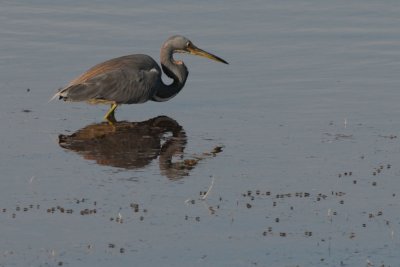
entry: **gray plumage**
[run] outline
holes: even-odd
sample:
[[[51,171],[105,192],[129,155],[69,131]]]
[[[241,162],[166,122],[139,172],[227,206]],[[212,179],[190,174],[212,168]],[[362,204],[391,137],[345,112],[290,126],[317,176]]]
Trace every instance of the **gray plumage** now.
[[[130,55],[112,59],[95,66],[86,72],[92,74],[91,77],[82,76],[73,81],[59,93],[60,98],[67,101],[80,101],[101,100],[113,102],[120,104],[143,103],[150,99],[154,94],[161,81],[161,71],[156,62],[150,57],[146,55]],[[103,71],[105,65],[108,67],[112,66],[112,69]],[[97,74],[100,70],[102,72]]]
[[[69,85],[56,93],[52,99],[57,98],[67,101],[85,101],[91,103],[104,103],[112,104],[111,108],[104,118],[110,122],[115,121],[114,115],[114,111],[119,104],[130,104],[143,103],[149,100],[160,102],[166,101],[178,94],[185,84],[189,73],[185,64],[181,61],[174,60],[173,53],[187,53],[209,58],[223,63],[228,64],[225,60],[202,50],[193,45],[191,41],[184,37],[178,35],[173,36],[166,40],[162,46],[160,55],[162,71],[174,81],[169,85],[164,84],[161,78],[162,72],[156,61],[149,56],[141,54],[129,55],[112,59],[96,65],[69,83]]]

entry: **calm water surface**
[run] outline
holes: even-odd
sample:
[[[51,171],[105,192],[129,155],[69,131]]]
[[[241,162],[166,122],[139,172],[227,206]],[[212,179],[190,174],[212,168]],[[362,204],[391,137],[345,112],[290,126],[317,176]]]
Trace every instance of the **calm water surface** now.
[[[40,1],[3,1],[0,5],[0,120],[1,125],[0,154],[0,266],[196,266],[367,266],[398,266],[400,259],[400,192],[400,107],[400,6],[397,1],[212,1],[193,2],[121,1],[71,1],[63,3]],[[190,73],[186,88],[170,102],[124,106],[117,111],[117,118],[126,121],[114,130],[100,121],[107,108],[76,103],[47,102],[54,92],[94,64],[113,57],[134,53],[147,53],[158,60],[160,45],[169,35],[184,34],[200,47],[228,60],[229,66],[191,56],[177,56],[189,66]]]

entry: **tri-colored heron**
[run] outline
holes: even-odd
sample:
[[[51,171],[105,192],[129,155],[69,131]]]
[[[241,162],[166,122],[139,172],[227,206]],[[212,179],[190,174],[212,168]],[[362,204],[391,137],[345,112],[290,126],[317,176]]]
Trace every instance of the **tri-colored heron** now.
[[[170,85],[164,84],[161,78],[162,73],[160,68],[154,59],[147,55],[141,54],[128,55],[109,60],[96,65],[70,82],[68,86],[62,89],[54,95],[52,99],[57,98],[67,101],[85,101],[92,104],[103,103],[112,105],[103,118],[111,123],[116,122],[114,112],[118,105],[125,104],[130,104],[143,103],[149,100],[160,102],[166,101],[172,98],[178,94],[185,84],[188,74],[188,70],[183,62],[173,58],[173,53],[186,53],[208,58],[222,63],[229,64],[224,60],[197,47],[188,39],[183,36],[177,35],[167,39],[162,46],[160,56],[162,69],[167,76],[174,80]]]

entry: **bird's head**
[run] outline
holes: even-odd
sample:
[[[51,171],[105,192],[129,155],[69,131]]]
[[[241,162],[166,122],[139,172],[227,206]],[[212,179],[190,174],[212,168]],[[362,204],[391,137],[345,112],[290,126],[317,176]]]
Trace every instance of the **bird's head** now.
[[[195,46],[190,40],[183,36],[177,35],[171,37],[164,43],[163,48],[168,48],[172,49],[173,52],[178,53],[183,53],[195,55],[203,57],[214,60],[215,61],[223,63],[228,64],[228,62],[221,58],[217,56],[203,50]],[[182,64],[182,62],[178,61],[175,63]]]

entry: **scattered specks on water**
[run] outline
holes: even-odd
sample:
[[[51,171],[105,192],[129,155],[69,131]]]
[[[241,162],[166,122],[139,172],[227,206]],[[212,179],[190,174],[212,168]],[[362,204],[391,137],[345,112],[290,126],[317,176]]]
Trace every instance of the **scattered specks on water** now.
[[[121,217],[119,213],[119,217],[118,215],[115,219],[115,222],[122,224],[123,222],[123,220],[122,215]]]
[[[397,137],[397,135],[390,134],[392,135],[381,135],[379,136],[385,138],[390,139],[396,139]]]
[[[338,176],[340,178],[343,176],[352,176],[353,174],[353,172],[351,171],[345,171],[347,172],[339,173]]]
[[[139,204],[135,203],[131,203],[130,206],[134,211],[135,213],[139,212]]]
[[[257,211],[256,202],[270,200],[274,208],[280,202],[289,201],[293,198],[306,198],[311,197],[311,201],[321,201],[330,198],[336,198],[346,196],[346,192],[340,191],[329,191],[329,194],[315,192],[311,193],[307,192],[276,192],[272,194],[272,192],[259,189],[245,190],[241,195],[249,201],[244,205],[248,209],[255,207],[253,211]],[[97,214],[97,210],[93,207],[98,205],[97,200],[89,203],[87,198],[73,198],[73,204],[89,206],[92,205],[92,207],[82,207],[79,211],[79,215],[88,215]],[[274,236],[287,237],[287,235],[313,237],[313,232],[309,231],[299,232],[272,232],[272,227],[268,227],[267,229],[261,232],[263,236]],[[45,210],[51,214],[56,213],[63,214],[68,213],[72,213],[72,209],[64,207],[60,205],[56,205]],[[135,213],[143,212],[143,215],[138,217],[139,221],[144,221],[144,213],[147,213],[147,209],[140,207],[138,203],[132,202],[127,206]],[[37,204],[21,205],[19,204],[14,206],[15,211],[19,212],[21,211],[28,212],[34,208],[39,209],[41,205]],[[373,170],[376,175],[383,173],[385,169],[391,168],[391,164],[381,164],[376,167]],[[122,225],[125,221],[120,214],[114,217],[110,217],[109,220]],[[184,215],[184,221],[200,222],[200,216],[194,216]],[[383,215],[382,211],[366,213],[370,219],[376,218]],[[219,205],[215,206],[208,206],[209,213],[214,214],[219,209]],[[344,171],[337,176],[342,177],[346,177],[354,175],[352,171]],[[331,223],[333,222],[332,218],[338,213],[329,209],[328,216]],[[284,205],[292,211],[294,210],[294,206],[289,202]],[[197,203],[194,199],[189,199],[184,203],[189,203],[193,205]],[[281,223],[281,218],[277,217],[272,217],[275,223]],[[348,233],[350,240],[356,237],[355,233]],[[339,204],[344,205],[344,199],[337,199]],[[203,196],[208,192],[200,191],[198,195]],[[373,187],[377,185],[377,181],[370,181]],[[360,223],[363,228],[367,227],[367,223]],[[120,247],[119,252],[124,253],[125,249]],[[12,218],[17,218],[16,213],[12,213]],[[115,244],[109,243],[110,248],[114,248]],[[8,210],[4,207],[1,211],[4,213]],[[357,184],[357,180],[351,180],[353,184]],[[136,220],[131,220],[128,215],[128,223]],[[222,197],[217,198],[222,204]],[[392,193],[391,196],[395,197],[395,193]],[[240,202],[236,200],[238,207]],[[269,215],[265,218],[272,218]],[[121,207],[120,211],[125,208]],[[389,222],[385,220],[388,225]]]

